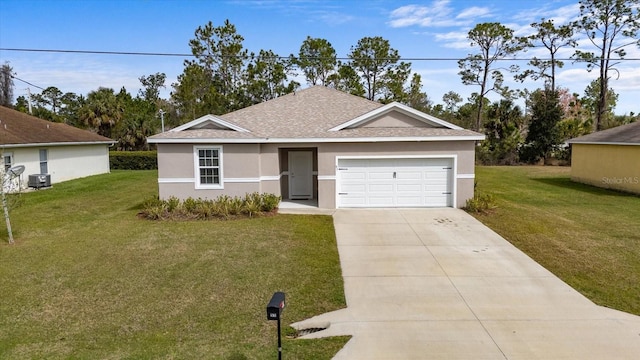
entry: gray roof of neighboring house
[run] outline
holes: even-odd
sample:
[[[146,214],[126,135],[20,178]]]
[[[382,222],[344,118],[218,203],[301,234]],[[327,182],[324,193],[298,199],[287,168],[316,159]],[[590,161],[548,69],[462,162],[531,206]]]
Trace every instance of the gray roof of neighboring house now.
[[[115,141],[92,132],[61,123],[56,123],[41,119],[6,107],[0,106],[0,145],[7,147],[16,147],[43,144],[51,145],[56,144],[65,145],[63,144],[113,143]]]
[[[401,139],[419,139],[452,138],[470,140],[483,138],[482,134],[463,129],[439,119],[398,104],[410,116],[422,118],[430,123],[431,127],[348,127],[338,130],[331,130],[347,123],[386,109],[390,105],[385,105],[323,86],[314,86],[284,96],[223,115],[209,117],[227,123],[210,126],[195,124],[197,120],[161,134],[150,137],[149,142],[154,143],[216,140],[234,142],[259,142],[284,140],[294,142],[314,141],[321,139],[325,141],[344,141],[349,139],[364,141],[372,138]],[[231,130],[228,126],[235,126],[237,130]]]
[[[605,130],[600,131],[568,140],[569,143],[588,144],[608,144],[631,145],[640,145],[640,122],[635,122],[633,123],[619,126]]]

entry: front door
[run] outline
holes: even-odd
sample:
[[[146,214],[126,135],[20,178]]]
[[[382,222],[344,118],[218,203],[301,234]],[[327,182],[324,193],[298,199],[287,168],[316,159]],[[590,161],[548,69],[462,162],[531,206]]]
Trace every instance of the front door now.
[[[289,151],[288,156],[289,182],[289,199],[313,199],[313,155],[312,151]]]

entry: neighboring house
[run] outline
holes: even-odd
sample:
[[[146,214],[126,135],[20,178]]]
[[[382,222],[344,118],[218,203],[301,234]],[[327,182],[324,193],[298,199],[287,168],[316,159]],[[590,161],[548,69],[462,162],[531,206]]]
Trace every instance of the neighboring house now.
[[[462,207],[474,194],[475,143],[485,136],[462,128],[398,103],[384,105],[322,86],[315,86],[221,116],[207,115],[176,128],[149,138],[148,143],[158,144],[159,194],[161,198],[214,198],[221,195],[238,196],[253,192],[280,194],[285,199],[316,199],[319,208],[369,207]]]
[[[572,147],[571,164],[571,180],[600,187],[613,189],[640,194],[640,122],[635,122],[568,140]]]
[[[25,166],[25,170],[20,179],[21,187],[27,187],[29,175],[38,174],[48,174],[52,184],[77,178],[109,172],[109,158],[108,149],[115,141],[86,130],[79,129],[65,124],[51,122],[5,107],[0,106],[0,151],[2,152],[3,172],[14,166],[21,165]],[[4,190],[12,190],[15,186],[15,180],[9,187]]]

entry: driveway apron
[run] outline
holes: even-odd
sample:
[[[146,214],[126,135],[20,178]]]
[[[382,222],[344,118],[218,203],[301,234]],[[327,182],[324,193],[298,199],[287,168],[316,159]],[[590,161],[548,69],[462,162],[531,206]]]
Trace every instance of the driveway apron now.
[[[580,294],[498,235],[464,212],[457,209],[394,209],[390,210],[338,210],[333,214],[345,290],[347,308],[314,317],[292,325],[298,329],[327,328],[302,338],[315,338],[351,334],[351,339],[333,359],[640,359],[640,317],[598,306]]]

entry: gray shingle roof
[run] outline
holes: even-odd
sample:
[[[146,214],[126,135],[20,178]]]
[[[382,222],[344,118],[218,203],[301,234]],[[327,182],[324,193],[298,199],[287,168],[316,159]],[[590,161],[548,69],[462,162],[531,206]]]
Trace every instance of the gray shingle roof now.
[[[634,122],[634,123],[623,125],[575,138],[568,141],[570,143],[613,144],[617,144],[640,145],[640,122]]]
[[[0,106],[0,144],[7,146],[14,146],[34,144],[77,143],[113,143],[114,141],[110,139],[86,130],[81,129],[61,123],[56,123],[41,119],[6,107]]]
[[[329,131],[333,128],[381,108],[385,105],[323,86],[315,86],[220,116],[218,118],[249,131],[247,132],[237,132],[229,130],[199,129],[186,129],[179,131],[171,131],[152,136],[149,142],[164,142],[168,140],[221,140],[238,141],[244,139],[248,142],[260,142],[272,139],[302,140],[307,139],[342,139],[391,138],[460,137],[482,137],[482,134],[462,129],[450,129],[439,125],[425,128],[388,128],[384,127],[358,128]]]

